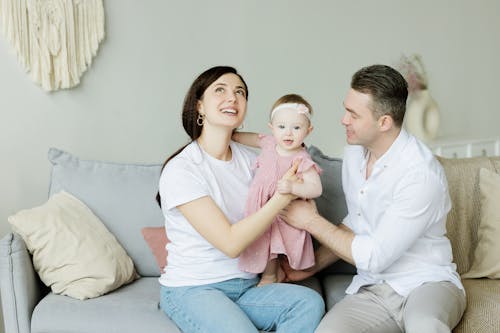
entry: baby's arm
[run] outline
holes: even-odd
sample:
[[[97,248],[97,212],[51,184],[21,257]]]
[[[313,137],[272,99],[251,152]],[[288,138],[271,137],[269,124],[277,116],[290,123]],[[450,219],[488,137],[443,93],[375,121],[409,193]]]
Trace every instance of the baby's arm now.
[[[309,168],[309,169],[302,173],[302,182],[298,182],[289,180],[282,180],[278,181],[277,188],[278,192],[282,194],[290,193],[295,195],[301,198],[307,199],[319,197],[322,192],[322,186],[319,174],[314,167]]]
[[[259,140],[259,136],[257,133],[249,132],[234,132],[232,136],[232,140],[251,147],[260,148]]]

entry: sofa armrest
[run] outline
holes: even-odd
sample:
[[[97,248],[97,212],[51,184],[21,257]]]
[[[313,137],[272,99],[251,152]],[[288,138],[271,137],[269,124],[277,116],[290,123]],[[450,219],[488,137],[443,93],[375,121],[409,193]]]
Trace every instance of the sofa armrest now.
[[[42,292],[38,277],[34,270],[30,255],[22,238],[17,233],[9,233],[0,240],[0,290],[3,312],[5,331],[11,333],[30,333],[32,311],[40,299]]]

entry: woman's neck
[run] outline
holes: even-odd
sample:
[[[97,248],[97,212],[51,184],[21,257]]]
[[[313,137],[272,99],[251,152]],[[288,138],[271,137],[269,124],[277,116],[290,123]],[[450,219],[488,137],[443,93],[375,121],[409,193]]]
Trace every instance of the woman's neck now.
[[[231,139],[231,133],[229,133],[218,131],[209,131],[204,129],[201,134],[197,141],[200,146],[206,153],[215,158],[220,160],[227,161],[231,160],[232,154],[229,143]]]

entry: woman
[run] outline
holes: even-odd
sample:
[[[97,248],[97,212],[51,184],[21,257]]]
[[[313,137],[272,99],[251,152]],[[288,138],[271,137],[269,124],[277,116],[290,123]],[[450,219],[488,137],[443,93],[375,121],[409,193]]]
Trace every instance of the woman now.
[[[257,329],[281,332],[313,332],[324,313],[324,303],[319,294],[309,288],[290,284],[272,284],[256,288],[259,278],[254,274],[238,270],[238,256],[271,225],[274,218],[294,197],[277,193],[258,211],[244,218],[244,207],[248,189],[252,179],[252,166],[255,159],[255,152],[231,140],[233,130],[241,125],[246,113],[248,93],[246,83],[233,67],[219,67],[209,68],[193,82],[185,98],[182,116],[184,129],[193,140],[167,160],[161,175],[159,187],[160,200],[170,241],[168,245],[168,265],[160,278],[161,288],[161,308],[185,332],[258,332]],[[283,177],[290,178],[295,173],[296,165]]]

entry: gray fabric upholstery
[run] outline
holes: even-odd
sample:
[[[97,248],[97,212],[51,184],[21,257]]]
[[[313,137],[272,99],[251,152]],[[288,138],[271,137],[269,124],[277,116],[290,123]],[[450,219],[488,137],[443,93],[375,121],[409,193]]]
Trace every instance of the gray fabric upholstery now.
[[[160,164],[146,165],[124,164],[98,161],[82,160],[66,152],[51,148],[48,154],[49,159],[53,166],[50,187],[50,195],[64,190],[72,194],[86,204],[101,220],[124,248],[133,261],[138,272],[142,276],[159,276],[159,270],[153,255],[142,237],[141,228],[149,226],[164,226],[164,219],[160,208],[155,200],[161,168]]]
[[[40,301],[34,310],[32,320],[32,333],[59,332],[63,333],[82,332],[105,333],[115,332],[124,333],[128,332],[169,333],[181,333],[175,325],[159,307],[160,285],[156,277],[144,277],[111,293],[97,298],[81,301],[65,296],[57,295],[50,293]]]
[[[322,283],[324,292],[326,307],[328,311],[337,303],[345,297],[345,292],[350,283],[352,282],[353,276],[352,274],[335,274],[333,275],[327,275],[322,279]]]
[[[309,146],[308,151],[312,158],[323,171],[320,177],[322,183],[323,191],[321,196],[315,200],[317,207],[319,213],[329,221],[337,225],[341,223],[344,218],[347,214],[347,207],[344,196],[342,185],[342,159],[329,157],[323,154],[321,150],[314,146]],[[342,260],[338,261],[323,270],[322,274],[355,274],[356,270],[354,266]]]
[[[140,232],[143,226],[163,226],[163,218],[155,199],[161,165],[133,165],[81,160],[67,153],[52,148],[48,153],[53,166],[50,194],[64,189],[76,196],[88,205],[116,237],[132,258],[140,274],[147,276],[106,295],[98,298],[82,301],[50,293],[41,300],[47,289],[41,286],[23,241],[18,235],[10,233],[0,240],[0,286],[5,328],[7,333],[52,332],[149,332],[176,333],[180,332],[174,324],[159,308],[159,285],[157,278],[159,271],[154,258]],[[460,272],[468,267],[471,247],[462,252],[457,245],[462,238],[476,240],[478,214],[477,204],[469,212],[467,204],[456,198],[460,191],[461,198],[469,198],[476,193],[468,184],[472,184],[477,170],[476,159],[442,160],[447,175],[454,208],[448,218],[449,236],[453,244],[454,256]],[[468,307],[462,321],[454,332],[498,332],[500,325],[498,315],[499,280],[477,279],[464,281],[468,297]],[[314,160],[324,171],[321,177],[324,190],[322,196],[316,200],[319,212],[330,221],[339,224],[347,212],[341,184],[341,160],[325,156],[318,148],[311,146],[308,150]],[[323,293],[328,310],[345,296],[345,290],[351,281],[355,268],[344,262],[340,262],[322,271],[320,275],[300,283]],[[500,158],[489,158],[490,165],[498,172],[500,168]]]
[[[33,268],[31,258],[22,239],[18,234],[10,233],[0,240],[0,285],[5,331],[9,333],[30,333],[30,323],[32,311],[39,300],[41,292],[38,277]]]
[[[52,332],[71,333],[82,332],[105,333],[113,332],[122,333],[146,332],[151,333],[180,333],[180,331],[170,319],[163,313],[159,307],[160,286],[156,277],[144,277],[111,293],[97,298],[81,301],[68,297],[50,293],[40,301],[34,310],[32,321],[32,333]],[[318,279],[313,277],[299,283],[312,288],[321,293],[321,287]]]

